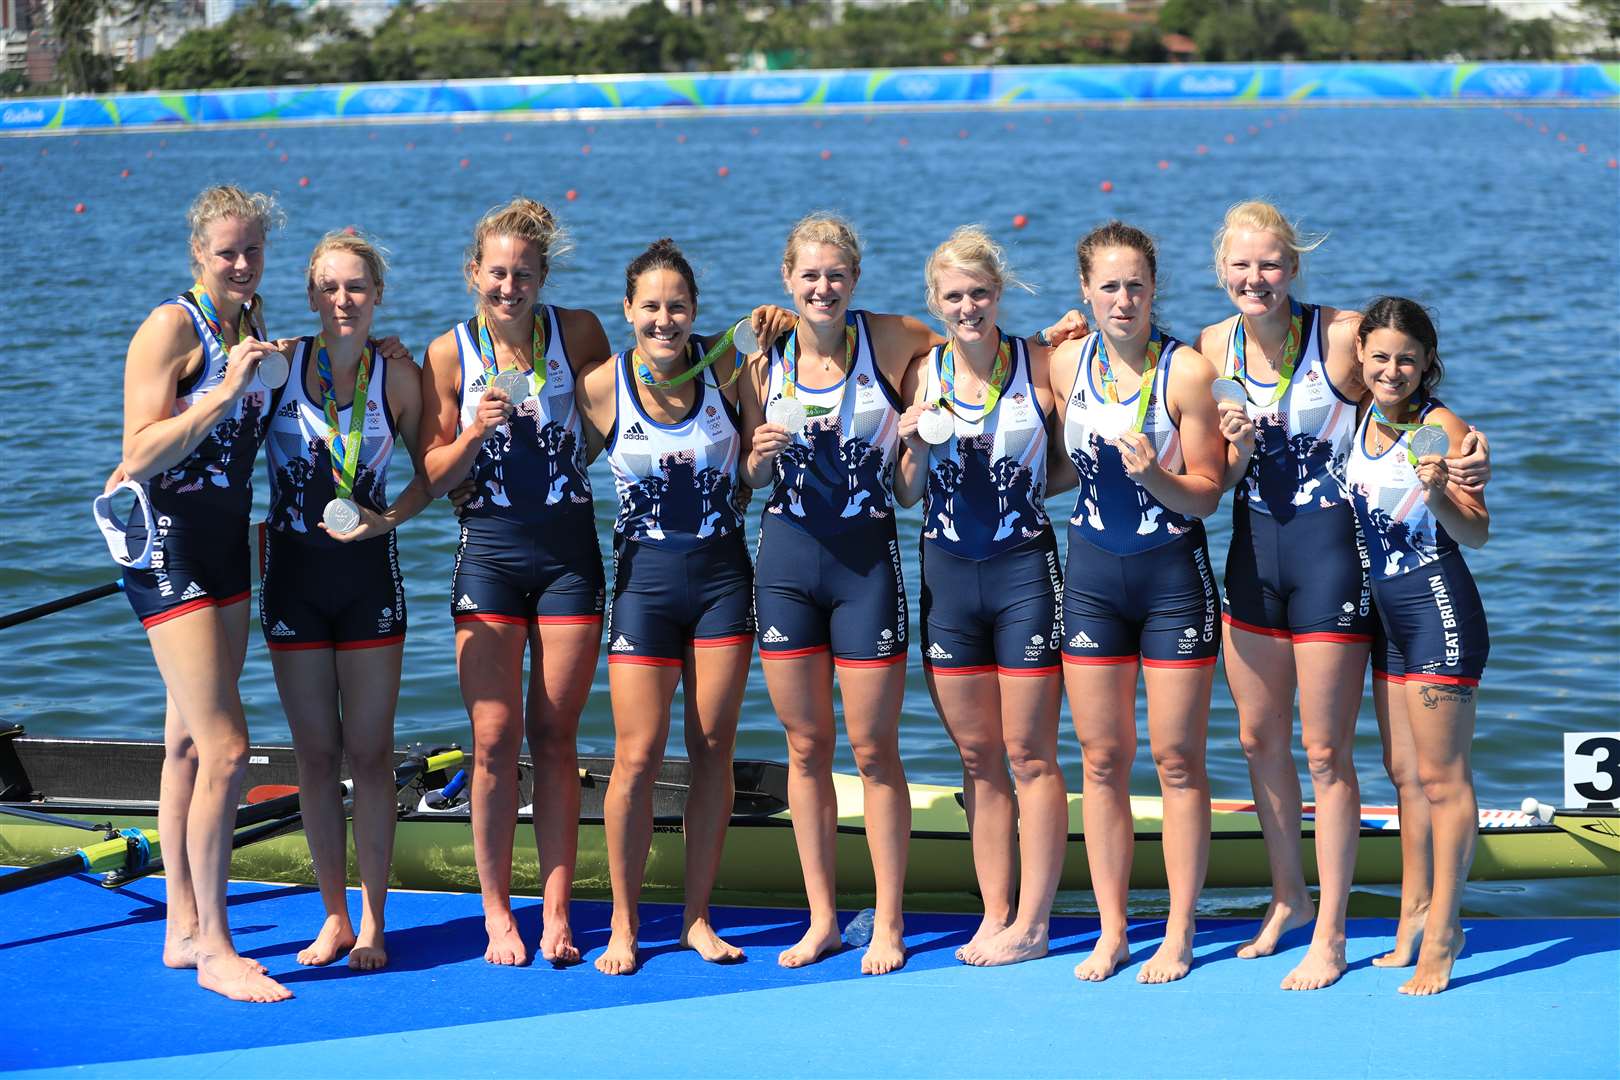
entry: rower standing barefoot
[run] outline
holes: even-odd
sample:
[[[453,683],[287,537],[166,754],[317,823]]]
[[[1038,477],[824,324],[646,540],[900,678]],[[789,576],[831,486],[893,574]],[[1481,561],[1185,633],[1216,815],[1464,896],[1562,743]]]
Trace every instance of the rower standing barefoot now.
[[[543,894],[542,959],[563,966],[580,960],[569,920],[580,803],[576,735],[599,655],[605,589],[587,466],[587,448],[575,396],[577,374],[609,354],[605,333],[593,313],[541,304],[539,295],[564,236],[549,209],[520,196],[486,213],[475,228],[465,276],[478,299],[478,313],[429,345],[423,372],[423,462],[435,497],[468,481],[472,492],[458,507],[462,526],[449,605],[455,625],[458,675],[474,738],[471,798],[473,840],[488,939],[485,959],[497,965],[525,964],[530,957],[512,913],[510,893],[518,798],[518,753],[526,736],[534,766],[534,825]],[[526,694],[521,671],[526,650],[530,665]]]
[[[1065,443],[1080,492],[1070,522],[1063,614],[1065,686],[1083,752],[1086,849],[1102,926],[1094,953],[1074,970],[1082,981],[1106,980],[1128,957],[1126,913],[1134,834],[1128,781],[1136,749],[1135,698],[1139,662],[1146,682],[1150,741],[1163,795],[1164,861],[1171,896],[1164,942],[1138,975],[1140,982],[1161,983],[1183,978],[1191,968],[1196,904],[1205,877],[1210,839],[1210,800],[1205,754],[1211,685],[1218,646],[1217,598],[1202,522],[1218,505],[1223,454],[1210,387],[1214,373],[1200,353],[1161,333],[1151,320],[1156,276],[1156,246],[1142,231],[1116,221],[1091,231],[1078,245],[1080,284],[1100,330],[1079,341],[1065,341],[1051,356],[1052,391],[1064,404]]]
[[[1454,482],[1448,448],[1460,448],[1471,429],[1432,395],[1443,374],[1433,325],[1423,308],[1411,300],[1383,296],[1363,313],[1357,344],[1368,397],[1346,470],[1352,503],[1368,547],[1381,631],[1373,649],[1374,696],[1391,776],[1396,781],[1402,822],[1402,911],[1408,911],[1410,895],[1428,898],[1414,974],[1399,990],[1419,997],[1444,991],[1465,942],[1458,912],[1477,837],[1478,813],[1469,758],[1476,717],[1476,691],[1489,655],[1489,633],[1479,595],[1458,545],[1481,548],[1489,537],[1490,517],[1481,494]],[[1406,830],[1406,820],[1425,811],[1430,831]]]
[[[385,967],[384,916],[397,810],[393,762],[395,717],[406,626],[405,599],[394,530],[429,502],[419,451],[421,373],[409,357],[385,357],[370,338],[375,309],[382,301],[386,264],[382,250],[360,236],[332,232],[311,254],[307,284],[310,306],[321,318],[321,334],[292,345],[291,374],[266,438],[271,495],[260,605],[261,622],[297,759],[303,823],[326,916],[317,938],[297,955],[301,965],[327,965],[347,951],[350,968],[367,972]],[[353,781],[354,846],[362,887],[362,920],[357,934],[348,911],[346,823],[340,784],[345,759]],[[387,500],[387,472],[397,437],[412,455],[417,473],[396,502]]]

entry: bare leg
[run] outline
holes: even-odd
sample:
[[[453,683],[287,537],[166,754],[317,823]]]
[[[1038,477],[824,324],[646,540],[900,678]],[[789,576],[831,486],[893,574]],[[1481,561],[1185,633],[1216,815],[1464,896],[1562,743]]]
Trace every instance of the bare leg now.
[[[982,920],[971,940],[956,951],[957,960],[978,964],[979,949],[1012,923],[1017,869],[1016,820],[1013,785],[1005,764],[1006,750],[1002,736],[1002,703],[996,672],[963,673],[927,668],[926,677],[936,708],[962,759],[964,803],[966,807],[975,872],[984,907]]]
[[[323,923],[311,943],[297,954],[300,965],[328,965],[355,945],[355,935],[347,905],[347,827],[339,787],[341,775],[344,726],[339,717],[338,680],[334,650],[330,648],[270,651],[279,695],[291,731],[298,770],[303,826],[325,915]]]
[[[403,642],[369,648],[337,651],[336,661],[342,705],[342,736],[354,786],[353,835],[362,892],[362,922],[349,955],[349,967],[361,971],[375,971],[388,964],[384,938],[385,916],[398,806],[393,767],[394,728],[403,652]]]
[[[264,974],[261,966],[238,955],[229,932],[226,891],[237,806],[245,771],[248,741],[237,685],[246,647],[248,604],[242,601],[225,608],[203,608],[148,628],[148,634],[157,664],[186,733],[195,747],[197,766],[181,842],[196,904],[197,926],[192,939],[199,985],[236,1000],[275,1001],[292,997],[291,992]]]
[[[1237,956],[1246,959],[1272,955],[1283,933],[1309,923],[1315,912],[1303,875],[1300,850],[1302,797],[1297,766],[1291,751],[1295,688],[1295,652],[1289,639],[1242,631],[1227,623],[1224,627],[1226,676],[1240,721],[1240,738],[1247,760],[1257,812],[1264,836],[1272,884],[1272,898],[1256,935],[1237,949]]]
[[[573,940],[570,916],[571,891],[577,854],[580,789],[578,778],[577,736],[580,719],[596,669],[601,637],[601,620],[542,619],[530,634],[531,666],[526,727],[534,768],[534,823],[543,893],[543,927],[539,950],[543,959],[557,965],[577,964],[581,955]]]
[[[810,914],[810,925],[802,939],[777,957],[781,966],[795,968],[812,963],[842,947],[836,912],[836,800],[832,778],[836,736],[831,704],[832,664],[830,653],[822,652],[800,657],[761,660],[771,701],[785,729],[789,763],[788,797],[797,852],[802,871]]]
[[[511,871],[517,807],[517,761],[523,733],[520,673],[528,631],[520,624],[468,620],[456,624],[457,665],[462,696],[472,724],[474,747],[470,793],[473,842],[488,940],[485,958],[490,963],[516,966],[527,962],[528,956],[510,907]]]
[[[1362,696],[1370,644],[1301,640],[1294,647],[1300,687],[1301,732],[1315,797],[1315,834],[1320,904],[1311,944],[1304,958],[1281,982],[1282,989],[1307,990],[1323,988],[1337,981],[1346,969],[1346,914],[1360,832],[1360,789],[1353,762],[1354,730]]]
[[[633,974],[638,966],[639,896],[651,842],[653,785],[662,764],[670,723],[670,705],[682,667],[610,662],[609,675],[615,730],[614,765],[605,801],[604,812],[613,901],[609,946],[595,962],[596,969],[608,975]]]
[[[158,824],[166,894],[166,919],[163,963],[172,968],[196,968],[196,959],[193,939],[197,929],[197,910],[185,842],[185,826],[197,773],[197,757],[195,745],[186,731],[172,694],[167,694],[164,734],[165,754],[161,775]]]
[[[1148,703],[1150,741],[1163,795],[1165,868],[1171,897],[1164,942],[1139,972],[1138,981],[1146,983],[1170,982],[1184,977],[1191,968],[1196,906],[1205,879],[1210,843],[1210,792],[1205,760],[1213,664],[1192,668],[1144,666]]]
[[[1091,955],[1074,969],[1077,979],[1096,982],[1105,980],[1130,958],[1127,936],[1127,899],[1134,848],[1134,822],[1129,799],[1130,774],[1136,751],[1135,696],[1137,666],[1135,662],[1098,665],[1064,663],[1064,681],[1083,755],[1083,817],[1086,853],[1101,925],[1099,938]]]
[[[1002,734],[1017,791],[1020,878],[1016,917],[1005,930],[976,950],[969,962],[981,965],[1011,964],[1045,955],[1048,947],[1050,910],[1060,880],[1067,839],[1068,809],[1063,777],[1057,759],[1059,680],[1056,675],[1022,676],[999,675]]]
[[[1402,861],[1401,903],[1394,950],[1371,960],[1378,967],[1405,967],[1415,962],[1426,919],[1432,905],[1433,853],[1429,805],[1419,780],[1416,748],[1413,740],[1403,683],[1375,674],[1372,685],[1374,702],[1383,743],[1385,767],[1397,793]]]
[[[726,832],[734,803],[734,779],[732,767],[738,721],[753,648],[752,638],[731,644],[700,645],[688,649],[684,680],[684,729],[686,749],[692,768],[692,782],[685,813],[685,905],[681,942],[709,962],[733,962],[744,958],[743,950],[721,939],[710,922],[709,900],[720,864]]]
[[[1402,993],[1421,996],[1439,993],[1448,987],[1452,967],[1465,945],[1460,920],[1460,903],[1477,840],[1478,810],[1471,772],[1471,744],[1475,725],[1476,687],[1408,680],[1404,688],[1422,788],[1428,802],[1433,831],[1433,895],[1413,976],[1400,989]]]
[[[903,933],[903,896],[911,820],[910,798],[898,745],[899,714],[904,694],[906,666],[902,659],[880,667],[841,665],[838,670],[846,732],[863,785],[867,835],[876,886],[876,912],[872,938],[861,961],[863,974],[885,974],[903,967],[905,960]]]

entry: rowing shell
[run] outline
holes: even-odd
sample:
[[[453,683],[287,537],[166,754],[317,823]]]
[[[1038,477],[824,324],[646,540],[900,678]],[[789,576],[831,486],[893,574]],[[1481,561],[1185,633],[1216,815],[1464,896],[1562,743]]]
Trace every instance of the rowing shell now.
[[[155,828],[157,791],[164,749],[157,743],[25,738],[17,728],[0,734],[0,802],[126,828]],[[1550,822],[1516,810],[1480,810],[1480,837],[1470,877],[1479,880],[1620,875],[1620,814],[1613,811],[1558,811]],[[728,902],[802,902],[803,890],[786,799],[787,768],[776,762],[743,760],[734,765],[737,795],[715,891]],[[909,906],[955,909],[976,889],[962,793],[947,786],[911,784],[913,820],[906,887]],[[430,811],[421,798],[450,779],[432,772],[403,790],[393,866],[395,881],[404,888],[469,891],[478,888],[466,805]],[[1264,843],[1254,806],[1250,801],[1214,800],[1208,886],[1262,888],[1270,883]],[[677,897],[683,887],[684,843],[680,822],[691,773],[686,760],[666,760],[654,791],[655,829],[645,885],[648,900]],[[580,758],[581,809],[576,890],[583,895],[607,894],[609,883],[602,809],[612,759]],[[855,775],[834,776],[838,808],[838,884],[844,897],[869,896],[874,888],[865,836],[862,782]],[[1400,878],[1399,821],[1394,807],[1363,807],[1355,880],[1361,884],[1395,884]],[[302,833],[294,832],[235,852],[231,876],[248,880],[313,883],[313,870]],[[0,863],[28,865],[59,856],[81,843],[81,831],[0,815]],[[1132,800],[1136,845],[1131,887],[1164,889],[1161,799],[1135,796]],[[521,763],[519,828],[515,842],[514,889],[536,893],[540,885],[532,836],[524,826],[531,822],[532,767]],[[296,785],[296,768],[289,747],[254,747],[245,789]],[[1069,840],[1061,888],[1090,889],[1079,794],[1069,796]],[[1307,878],[1315,883],[1312,806],[1306,804],[1300,850]]]

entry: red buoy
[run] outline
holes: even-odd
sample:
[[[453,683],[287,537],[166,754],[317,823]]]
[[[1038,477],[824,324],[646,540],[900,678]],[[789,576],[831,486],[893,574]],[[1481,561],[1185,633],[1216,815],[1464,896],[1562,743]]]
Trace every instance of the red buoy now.
[[[1101,191],[1106,193],[1112,191],[1114,187],[1112,181],[1104,180],[1099,185]]]
[[[285,151],[279,155],[279,161],[283,163],[287,162],[289,160],[289,156]]]
[[[832,155],[831,151],[828,149],[823,149],[820,153],[820,158],[823,160],[829,160]]]
[[[1557,137],[1558,141],[1563,142],[1568,142],[1568,135],[1563,132],[1558,132]]]
[[[570,188],[565,193],[565,199],[568,201],[574,201],[577,197],[577,190]]]
[[[750,136],[758,136],[761,130],[757,127],[750,127],[749,132]]]
[[[590,144],[584,144],[581,148],[582,155],[589,155],[591,152],[591,148]]]
[[[415,146],[414,141],[407,141],[405,145],[405,149],[409,151],[414,150]]]
[[[353,225],[347,225],[342,230],[344,234],[352,236],[357,234],[357,228]]]
[[[1196,153],[1200,155],[1204,155],[1208,153],[1208,147],[1204,144],[1198,144],[1196,148]]]
[[[1015,229],[1023,229],[1028,223],[1028,217],[1024,214],[1020,213],[1014,215],[1012,219],[1012,224]]]
[[[909,146],[909,139],[902,135],[898,140],[898,146],[905,147]]]
[[[1613,169],[1620,168],[1620,159],[1612,157],[1607,161],[1607,167]]]
[[[1577,152],[1584,154],[1588,152],[1587,144],[1583,143],[1577,144]]]
[[[687,136],[683,133],[676,135],[676,140],[678,144],[684,144],[687,140]]]
[[[130,175],[130,170],[127,168],[121,170],[120,175],[121,178],[128,178]]]
[[[86,204],[82,202],[79,202],[74,205],[74,214],[83,214],[86,210]]]
[[[959,129],[956,136],[960,139],[965,139],[969,137],[969,133],[967,129]]]
[[[729,176],[729,167],[722,165],[717,170],[717,175],[721,177]]]
[[[1168,160],[1164,159],[1160,159],[1157,163],[1157,168],[1160,170],[1168,170],[1170,164]]]
[[[1236,140],[1236,135],[1229,133],[1224,138],[1225,142],[1229,144],[1234,144]]]
[[[303,188],[307,188],[310,183],[308,176],[301,176],[298,181],[298,185]]]

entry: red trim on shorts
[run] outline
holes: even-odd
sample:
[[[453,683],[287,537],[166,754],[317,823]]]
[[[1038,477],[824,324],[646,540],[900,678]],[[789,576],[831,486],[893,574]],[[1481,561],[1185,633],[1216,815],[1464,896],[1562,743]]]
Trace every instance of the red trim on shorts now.
[[[184,615],[206,608],[220,606],[212,597],[205,597],[194,600],[141,620],[143,627],[148,629]]]
[[[779,660],[797,658],[829,651],[830,646],[824,644],[815,646],[786,650],[768,650],[762,647],[758,650],[762,660]]]
[[[1392,683],[1405,684],[1407,677],[1403,675],[1397,675],[1374,668],[1372,673],[1374,679]]]
[[[740,644],[751,644],[754,636],[750,633],[714,638],[693,638],[691,642],[694,648],[704,648],[731,647]]]
[[[251,597],[252,593],[251,589],[240,592],[230,597],[214,601],[218,607],[228,607],[247,600]]]
[[[1233,617],[1223,611],[1222,617],[1223,621],[1234,628],[1253,634],[1283,639],[1288,639],[1294,637],[1290,630],[1263,627],[1244,622]]]
[[[610,654],[608,661],[611,664],[631,664],[647,666],[670,667],[678,667],[682,665],[682,660],[669,658],[636,656],[620,654]]]
[[[998,674],[1003,676],[1024,677],[1042,677],[1056,674],[1061,670],[1060,665],[1051,665],[1046,667],[1034,668],[1017,668],[997,667]]]
[[[834,663],[836,667],[859,668],[882,668],[905,662],[907,653],[903,652],[898,655],[888,658],[866,659],[855,659],[834,657]]]
[[[1205,658],[1196,658],[1163,660],[1144,658],[1143,663],[1145,667],[1165,668],[1198,668],[1216,665],[1217,657],[1212,656]]]
[[[405,639],[405,634],[401,633],[387,637],[350,642],[342,642],[335,645],[336,651],[350,651],[384,647],[403,643]]]
[[[997,668],[994,664],[957,667],[941,667],[924,660],[923,665],[925,671],[938,676],[950,676],[984,674],[996,672]]]
[[[1064,653],[1061,658],[1063,663],[1085,666],[1098,666],[1117,665],[1137,662],[1140,657],[1136,654],[1115,657],[1089,656],[1081,657]]]
[[[1480,680],[1476,678],[1450,676],[1422,673],[1408,673],[1405,677],[1405,681],[1447,685],[1453,685],[1471,687],[1478,686]]]
[[[573,625],[600,624],[603,620],[602,615],[593,614],[589,615],[537,615],[533,621],[540,625]]]
[[[1356,634],[1332,632],[1313,632],[1295,635],[1293,640],[1297,643],[1306,642],[1327,642],[1345,644],[1353,644],[1370,643],[1373,639],[1371,634]]]
[[[502,624],[509,625],[528,626],[530,622],[529,618],[490,613],[468,613],[453,615],[453,622],[458,625],[467,622],[478,622]]]
[[[270,651],[277,652],[284,652],[303,651],[319,649],[331,649],[335,644],[331,641],[280,643],[272,642],[267,639],[267,646]]]

